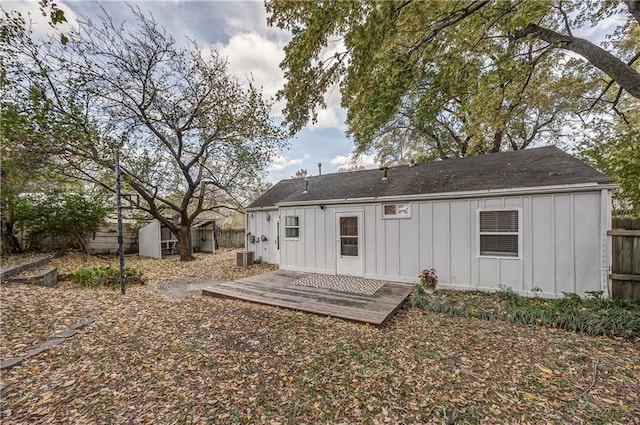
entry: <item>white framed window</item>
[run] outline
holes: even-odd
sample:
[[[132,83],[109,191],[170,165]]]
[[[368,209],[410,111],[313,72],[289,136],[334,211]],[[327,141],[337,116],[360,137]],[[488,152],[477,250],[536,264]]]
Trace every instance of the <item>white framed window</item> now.
[[[293,239],[301,237],[300,236],[299,216],[285,216],[285,238]]]
[[[496,209],[492,210],[480,210],[478,216],[478,251],[480,256],[497,257],[519,258],[521,249],[521,230],[520,209]]]
[[[411,218],[411,209],[409,203],[395,203],[393,204],[383,204],[382,206],[383,218]]]

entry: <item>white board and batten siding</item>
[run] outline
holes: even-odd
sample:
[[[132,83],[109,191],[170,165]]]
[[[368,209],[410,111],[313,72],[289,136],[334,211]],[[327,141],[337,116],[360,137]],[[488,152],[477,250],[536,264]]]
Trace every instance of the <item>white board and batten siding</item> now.
[[[410,204],[410,214],[402,218],[383,218],[383,203],[341,205],[282,207],[278,210],[257,211],[247,216],[247,229],[257,237],[265,235],[267,239],[247,246],[266,262],[276,262],[276,229],[272,222],[277,215],[281,219],[279,262],[281,269],[330,274],[335,274],[338,245],[336,217],[345,213],[357,213],[362,217],[361,246],[362,275],[367,278],[417,283],[420,270],[435,268],[441,288],[492,290],[509,287],[516,293],[554,297],[566,292],[583,294],[587,291],[606,290],[609,248],[606,234],[609,216],[609,190],[566,193],[400,202]],[[479,210],[517,210],[519,219],[518,257],[479,256]],[[284,222],[286,215],[299,217],[299,238],[285,238]],[[271,221],[266,220],[267,214],[271,215]]]
[[[246,215],[246,223],[247,235],[245,239],[245,245],[246,249],[254,252],[255,259],[269,263],[277,263],[278,259],[276,255],[277,236],[276,225],[277,227],[279,213],[278,209],[263,210],[250,212]],[[253,241],[250,237],[253,236]]]

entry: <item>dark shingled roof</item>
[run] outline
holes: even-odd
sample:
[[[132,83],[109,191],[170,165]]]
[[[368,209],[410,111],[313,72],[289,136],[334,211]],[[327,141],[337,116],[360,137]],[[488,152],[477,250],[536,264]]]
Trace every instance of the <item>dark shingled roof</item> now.
[[[535,187],[589,183],[607,184],[614,182],[611,178],[578,160],[554,146],[549,146],[518,151],[506,152],[455,159],[417,164],[413,167],[403,166],[388,168],[388,180],[382,180],[383,172],[377,169],[338,173],[308,177],[308,192],[304,193],[305,184],[304,179],[294,179],[282,180],[253,202],[247,208],[257,208],[273,206],[282,202],[296,202],[385,197],[514,188]]]

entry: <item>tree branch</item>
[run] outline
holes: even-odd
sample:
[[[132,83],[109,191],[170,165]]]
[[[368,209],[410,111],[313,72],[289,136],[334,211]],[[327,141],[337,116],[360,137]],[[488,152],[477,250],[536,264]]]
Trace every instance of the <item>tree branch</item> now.
[[[584,39],[562,34],[550,29],[542,27],[536,24],[529,24],[526,28],[514,34],[514,38],[523,38],[530,35],[540,39],[556,47],[567,50],[573,51],[581,56],[594,66],[611,77],[626,91],[633,97],[640,98],[640,74],[629,65],[600,47]]]

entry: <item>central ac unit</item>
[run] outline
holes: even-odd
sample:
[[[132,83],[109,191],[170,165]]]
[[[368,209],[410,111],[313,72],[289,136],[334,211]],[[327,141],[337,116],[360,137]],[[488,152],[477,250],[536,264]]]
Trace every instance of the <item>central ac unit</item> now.
[[[240,251],[238,252],[237,253],[237,266],[239,267],[246,268],[254,263],[254,252],[252,251]]]

